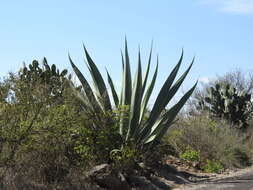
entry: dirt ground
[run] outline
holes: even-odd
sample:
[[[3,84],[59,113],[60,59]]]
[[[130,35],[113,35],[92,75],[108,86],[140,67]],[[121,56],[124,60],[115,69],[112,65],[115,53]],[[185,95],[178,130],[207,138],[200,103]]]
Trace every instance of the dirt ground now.
[[[252,189],[253,190],[253,167],[249,167],[251,168],[248,168],[236,171],[230,171],[230,173],[210,176],[210,177],[211,178],[198,181],[196,183],[192,183],[180,186],[180,187],[174,189],[177,190],[227,190],[239,190],[237,189],[244,190],[248,190]]]

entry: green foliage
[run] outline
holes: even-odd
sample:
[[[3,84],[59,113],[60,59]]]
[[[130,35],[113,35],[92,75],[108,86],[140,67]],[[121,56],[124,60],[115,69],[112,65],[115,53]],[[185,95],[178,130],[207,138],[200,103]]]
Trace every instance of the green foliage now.
[[[188,148],[180,155],[180,159],[181,158],[187,161],[196,162],[200,161],[200,152],[195,150],[190,147],[186,147]]]
[[[66,86],[66,81],[71,79],[71,75],[67,76],[68,71],[65,69],[61,71],[54,65],[50,66],[47,61],[45,57],[42,62],[42,68],[37,60],[35,60],[27,67],[26,68],[25,63],[23,67],[19,72],[19,78],[23,81],[27,83],[25,84],[32,86],[40,84],[40,85],[44,85],[47,89],[48,93],[57,98],[62,95],[63,91]]]
[[[104,80],[101,74],[85,47],[84,48],[88,68],[92,77],[94,85],[93,89],[83,75],[73,62],[71,58],[69,57],[72,66],[82,85],[81,95],[79,90],[78,96],[83,102],[83,107],[95,111],[99,114],[108,112],[116,109],[116,112],[121,112],[120,110],[125,107],[129,108],[127,113],[125,112],[119,115],[120,119],[119,132],[123,140],[123,145],[132,142],[141,147],[147,144],[154,145],[160,141],[172,123],[177,114],[191,95],[195,88],[197,83],[170,109],[163,112],[170,101],[176,93],[193,65],[193,61],[187,69],[178,80],[174,82],[183,59],[183,51],[180,59],[166,80],[160,91],[148,118],[149,119],[144,118],[148,102],[153,90],[157,75],[158,69],[158,59],[156,68],[150,83],[151,84],[147,85],[148,78],[151,62],[152,49],[151,48],[147,69],[145,75],[142,77],[142,69],[140,51],[138,55],[138,64],[136,74],[134,80],[132,80],[129,55],[128,52],[127,43],[125,43],[125,52],[122,56],[122,64],[123,68],[122,77],[122,83],[120,95],[116,92],[114,84],[108,72],[107,71],[108,82],[110,86],[115,108],[113,108],[113,104],[110,100],[109,93],[107,90]],[[102,128],[94,123],[96,129]]]
[[[164,140],[164,142],[170,144],[176,151],[180,156],[188,156],[194,154],[196,150],[199,154],[199,165],[201,166],[206,165],[207,160],[211,158],[214,160],[219,160],[225,168],[242,167],[247,166],[250,162],[251,152],[249,147],[245,145],[243,139],[243,135],[236,129],[232,128],[228,125],[226,121],[219,119],[215,120],[209,117],[203,113],[202,115],[197,115],[185,118],[179,118],[178,122],[171,128],[167,136]],[[189,152],[189,147],[192,149]]]
[[[7,80],[5,85],[9,87],[8,91],[11,91],[8,96],[8,100],[1,103],[0,112],[0,167],[16,167],[20,166],[26,162],[27,171],[32,164],[35,168],[34,162],[40,162],[41,167],[61,163],[68,163],[66,162],[61,162],[60,159],[67,159],[65,152],[68,142],[68,138],[70,135],[70,129],[76,127],[77,124],[76,111],[70,104],[65,103],[57,104],[48,92],[46,87],[38,82],[33,86],[28,84],[17,76],[11,75],[9,79]],[[31,160],[33,156],[34,161]]]
[[[100,116],[100,121],[97,121],[96,118],[91,115],[85,111],[81,111],[83,112],[79,113],[83,115],[78,117],[81,119],[81,123],[79,123],[79,128],[75,128],[73,132],[74,139],[71,138],[72,145],[75,153],[79,156],[81,160],[88,160],[94,163],[98,163],[109,162],[110,158],[110,154],[111,150],[119,148],[122,142],[116,126],[115,127],[113,123],[109,124],[108,121],[110,119],[114,119],[114,115],[111,113],[104,114]],[[95,129],[91,126],[95,123],[100,124],[101,128],[99,129]]]
[[[248,147],[244,145],[245,146],[235,147],[231,147],[224,150],[224,154],[222,158],[221,157],[221,162],[227,163],[223,165],[228,165],[227,160],[231,160],[233,162],[233,166],[237,168],[243,168],[251,165],[252,160],[251,157],[251,152],[250,147]]]
[[[99,115],[98,113],[83,109],[80,105],[80,100],[72,94],[72,90],[66,84],[57,98],[47,89],[52,89],[51,85],[55,85],[53,76],[46,84],[40,80],[32,80],[40,75],[34,76],[30,82],[18,75],[11,74],[7,79],[1,83],[1,89],[5,89],[7,93],[3,94],[3,98],[0,104],[0,169],[4,167],[9,168],[18,169],[20,174],[24,173],[31,181],[36,180],[39,182],[52,183],[65,179],[68,173],[74,170],[79,172],[92,166],[110,161],[110,151],[119,148],[122,143],[120,135],[118,133],[118,126],[115,125],[117,119],[116,114],[109,111]],[[100,126],[99,130],[94,130],[94,123]]]
[[[237,92],[236,89],[228,84],[222,84],[217,83],[214,87],[210,87],[208,91],[208,95],[202,100],[199,103],[202,109],[204,109],[208,110],[216,117],[223,118],[235,125],[237,125],[242,128],[244,128],[248,126],[248,121],[251,117],[252,113],[252,108],[251,95],[246,93],[241,92]]]
[[[136,162],[136,161],[140,155],[137,150],[134,146],[135,145],[129,145],[129,144],[120,149],[115,149],[110,152],[110,158],[114,164],[114,167],[120,170],[128,170],[133,168]]]
[[[11,73],[8,78],[0,83],[0,168],[11,168],[27,176],[29,180],[51,184],[65,181],[71,172],[82,172],[93,166],[102,163],[110,163],[114,170],[126,172],[136,167],[136,162],[141,161],[150,165],[163,159],[165,154],[176,152],[180,157],[188,162],[196,162],[205,172],[222,172],[224,168],[235,167],[244,167],[250,165],[250,151],[243,143],[236,130],[229,128],[227,123],[220,118],[224,118],[236,124],[243,123],[244,127],[248,117],[242,110],[249,110],[250,95],[238,93],[235,89],[228,86],[216,86],[212,88],[203,105],[207,107],[218,117],[209,118],[205,114],[179,118],[179,122],[174,123],[175,118],[195,88],[196,84],[170,109],[165,109],[178,90],[191,68],[193,62],[177,81],[175,79],[183,58],[183,52],[178,63],[172,70],[158,94],[152,109],[148,110],[147,106],[154,87],[158,71],[158,65],[148,86],[148,79],[151,63],[151,50],[146,71],[143,77],[142,72],[140,52],[138,58],[138,65],[135,78],[132,80],[129,56],[126,43],[122,63],[123,67],[122,78],[122,88],[119,94],[117,93],[111,77],[107,71],[108,82],[112,91],[109,93],[101,74],[85,48],[85,53],[88,67],[94,83],[92,88],[88,82],[70,58],[71,64],[81,83],[81,87],[76,87],[67,75],[67,69],[60,72],[55,65],[49,66],[45,58],[42,67],[37,61],[33,61],[28,67],[24,66],[17,75]],[[164,134],[168,134],[165,140],[166,144],[159,144]],[[238,116],[239,120],[235,120],[234,116]],[[171,130],[166,133],[167,129]]]
[[[202,168],[205,172],[212,173],[222,173],[224,171],[224,167],[222,165],[219,161],[215,161],[207,160],[207,164],[202,167]]]

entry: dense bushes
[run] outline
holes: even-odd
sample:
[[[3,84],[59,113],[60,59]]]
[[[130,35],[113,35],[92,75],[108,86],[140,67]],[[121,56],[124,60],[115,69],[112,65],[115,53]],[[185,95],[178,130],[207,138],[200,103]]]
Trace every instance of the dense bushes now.
[[[251,133],[253,125],[252,124],[253,119],[252,116],[253,110],[251,97],[253,80],[252,79],[252,74],[247,77],[239,69],[218,77],[196,90],[188,106],[186,113],[182,115],[179,120],[169,132],[168,135],[167,142],[175,148],[182,159],[187,161],[191,160],[198,161],[198,166],[205,171],[212,172],[219,172],[227,168],[250,166],[252,157],[252,137]]]
[[[186,112],[179,117],[178,121],[169,132],[166,142],[173,146],[181,159],[187,162],[195,163],[194,165],[206,172],[215,172],[219,173],[228,168],[241,168],[251,165],[252,161],[252,123],[253,119],[252,116],[253,110],[251,97],[253,80],[252,79],[252,74],[246,77],[246,75],[241,71],[237,70],[218,77],[201,87],[197,89],[189,102]]]
[[[181,156],[181,158],[185,159],[189,161],[198,161],[199,167],[205,169],[210,168],[212,164],[216,166],[219,162],[224,168],[241,167],[249,166],[252,153],[250,147],[243,143],[244,136],[243,134],[230,126],[226,121],[218,119],[215,120],[210,118],[206,114],[198,115],[182,119],[175,125],[169,131],[166,141],[167,142],[172,145]]]
[[[66,180],[69,176],[74,175],[72,171],[79,172],[81,178],[83,171],[97,164],[110,161],[110,151],[119,147],[120,143],[120,137],[115,126],[107,122],[110,119],[117,120],[114,113],[109,113],[94,117],[94,113],[83,110],[80,106],[80,101],[73,93],[67,81],[70,80],[62,75],[56,76],[52,74],[53,80],[41,78],[40,74],[29,75],[30,77],[24,77],[22,70],[18,75],[10,74],[8,78],[2,82],[0,87],[2,94],[0,105],[0,170],[6,170],[17,171],[19,176],[23,176],[30,181],[42,182],[48,184],[61,182]],[[102,127],[98,131],[92,127],[95,121]],[[38,68],[45,71],[33,62],[31,69]],[[26,72],[31,70],[26,69]],[[71,180],[78,180],[71,178]]]

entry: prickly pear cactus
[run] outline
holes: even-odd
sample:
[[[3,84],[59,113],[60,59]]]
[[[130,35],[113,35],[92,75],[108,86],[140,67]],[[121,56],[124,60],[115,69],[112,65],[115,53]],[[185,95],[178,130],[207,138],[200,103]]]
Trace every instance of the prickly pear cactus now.
[[[200,102],[199,103],[202,107],[203,108],[211,112],[213,116],[223,118],[229,121],[233,124],[241,128],[245,128],[248,126],[247,121],[251,118],[253,109],[251,98],[251,95],[243,92],[238,92],[235,88],[228,84],[216,84],[208,90],[208,95]]]
[[[66,80],[68,71],[66,69],[60,72],[56,67],[54,64],[50,67],[50,66],[47,62],[46,58],[44,58],[43,61],[43,67],[40,67],[39,61],[35,60],[27,67],[24,65],[22,69],[19,72],[20,79],[30,84],[30,85],[34,85],[39,83],[45,85],[43,86],[47,86],[48,90],[52,96],[60,96],[64,88],[64,81]],[[69,74],[68,78],[70,79],[71,77]]]

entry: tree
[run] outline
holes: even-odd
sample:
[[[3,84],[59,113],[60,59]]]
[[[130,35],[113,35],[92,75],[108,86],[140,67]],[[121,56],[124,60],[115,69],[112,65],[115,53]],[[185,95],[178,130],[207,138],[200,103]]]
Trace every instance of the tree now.
[[[240,69],[236,69],[232,71],[227,73],[223,76],[218,76],[214,83],[226,83],[232,85],[237,91],[242,92],[248,93],[251,94],[253,93],[253,73],[249,72],[246,73],[244,72]]]

